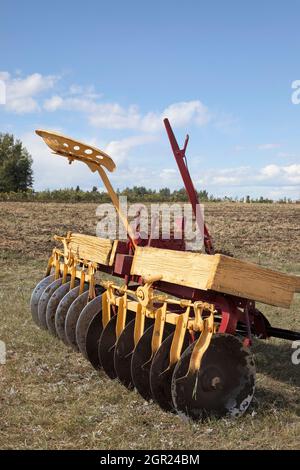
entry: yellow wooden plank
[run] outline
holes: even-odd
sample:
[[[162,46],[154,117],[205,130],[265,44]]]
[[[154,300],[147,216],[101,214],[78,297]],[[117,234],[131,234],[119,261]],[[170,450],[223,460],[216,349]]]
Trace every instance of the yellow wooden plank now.
[[[242,297],[272,305],[288,308],[292,302],[294,293],[299,289],[299,277],[281,273],[247,262],[218,254],[214,255],[208,255],[197,253],[161,249],[149,247],[137,247],[133,260],[131,274],[139,275],[146,279],[160,274],[162,281],[203,290],[212,290]]]
[[[95,236],[85,235],[76,233],[72,233],[69,240],[68,247],[72,253],[79,258],[98,263],[104,265],[108,265],[113,245],[113,241],[109,239],[100,238]]]
[[[153,277],[151,276],[162,275],[160,280],[180,285],[194,287],[199,289],[206,290],[208,280],[214,267],[215,261],[214,256],[197,253],[179,251],[148,247],[136,247],[131,270],[131,274],[139,275],[146,279]]]
[[[239,296],[258,301],[271,305],[288,308],[292,302],[298,280],[296,276],[284,274],[258,265],[222,255],[214,255],[219,258],[215,273],[208,284],[207,288],[217,291]]]
[[[113,243],[112,248],[109,259],[109,266],[113,266],[117,249],[119,241],[118,240],[114,240]]]

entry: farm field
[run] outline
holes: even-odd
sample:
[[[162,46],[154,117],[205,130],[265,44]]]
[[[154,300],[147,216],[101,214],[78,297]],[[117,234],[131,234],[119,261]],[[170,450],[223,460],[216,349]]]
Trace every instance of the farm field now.
[[[94,235],[97,221],[95,204],[16,203],[0,202],[0,295],[1,303],[0,326],[0,340],[5,341],[7,348],[7,363],[0,366],[0,449],[217,449],[300,449],[300,367],[291,363],[291,342],[275,339],[264,341],[255,340],[253,348],[257,370],[257,391],[247,413],[237,420],[221,419],[196,424],[164,412],[153,403],[147,403],[137,393],[128,391],[118,383],[107,378],[103,372],[97,373],[84,358],[68,349],[59,341],[40,329],[32,322],[29,306],[31,291],[44,273],[48,257],[54,244],[51,235],[62,235],[71,230]],[[216,242],[216,249],[230,253],[239,258],[255,262],[267,267],[300,275],[300,204],[257,204],[211,203],[205,205],[205,219]],[[297,294],[291,310],[258,305],[274,326],[300,330],[300,294]]]

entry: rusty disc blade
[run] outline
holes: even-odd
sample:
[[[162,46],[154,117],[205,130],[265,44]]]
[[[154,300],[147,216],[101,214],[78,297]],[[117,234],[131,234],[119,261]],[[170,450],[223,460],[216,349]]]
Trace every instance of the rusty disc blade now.
[[[86,344],[87,332],[91,321],[95,315],[102,311],[102,295],[98,295],[84,306],[84,307],[77,318],[72,315],[70,318],[68,312],[66,323],[66,331],[70,344],[77,345],[80,351],[87,360],[88,358],[88,354],[86,348]]]
[[[56,328],[55,327],[55,315],[59,304],[63,297],[67,294],[70,289],[70,281],[59,286],[54,292],[48,302],[46,310],[46,319],[47,327],[49,331],[52,335],[57,336]]]
[[[172,395],[174,406],[178,414],[183,414],[195,420],[201,420],[213,416],[217,417],[228,416],[237,417],[244,413],[248,407],[253,397],[255,386],[255,367],[253,358],[248,348],[244,347],[242,341],[233,335],[225,334],[215,334],[212,339],[209,347],[202,358],[200,369],[194,373],[188,373],[189,364],[195,341],[183,353],[174,370],[172,381]]]
[[[154,328],[154,325],[151,325],[145,332],[138,342],[136,346],[132,357],[131,366],[131,373],[134,386],[140,394],[145,400],[150,400],[152,397],[150,385],[150,370],[153,359],[152,354],[152,347],[151,345]],[[165,324],[162,341],[164,341],[172,332],[174,328],[171,324]]]
[[[157,402],[162,409],[166,411],[174,411],[171,390],[171,382],[175,364],[169,367],[170,354],[170,350],[174,334],[173,332],[163,341],[160,347],[157,351],[153,359],[150,371],[150,386],[153,399]],[[189,341],[189,334],[186,332],[182,349],[183,352],[188,347]]]
[[[134,349],[134,333],[135,319],[130,321],[125,327],[123,331],[119,337],[115,347],[114,356],[114,365],[117,377],[123,385],[129,389],[133,389],[133,383],[131,375],[131,362],[132,356]],[[153,323],[153,319],[145,318],[145,331]]]
[[[48,303],[51,297],[55,291],[62,283],[62,278],[59,278],[50,283],[43,292],[39,300],[38,305],[38,315],[39,321],[41,328],[47,330],[46,315],[46,311]]]
[[[55,280],[55,278],[54,274],[53,274],[46,277],[39,281],[39,282],[34,289],[32,293],[30,302],[32,318],[35,323],[40,327],[41,326],[39,321],[38,312],[38,306],[39,300],[46,287]]]
[[[105,372],[111,379],[115,379],[117,377],[114,366],[114,355],[116,340],[116,329],[117,315],[114,315],[107,324],[103,330],[99,342],[98,353],[100,362]],[[133,319],[134,315],[128,310],[126,317],[126,324]]]
[[[79,295],[79,285],[78,285],[72,289],[63,297],[58,306],[55,315],[55,328],[58,336],[67,346],[68,344],[65,337],[65,319],[69,308],[74,301]]]
[[[89,295],[88,288],[86,285],[83,293],[77,296],[70,306],[67,312],[66,317],[69,316],[78,319],[82,311],[87,304]],[[74,351],[79,352],[79,349],[77,343],[69,343],[67,339],[66,330],[66,321],[65,319],[64,326],[64,333],[65,343],[70,346],[71,346]]]

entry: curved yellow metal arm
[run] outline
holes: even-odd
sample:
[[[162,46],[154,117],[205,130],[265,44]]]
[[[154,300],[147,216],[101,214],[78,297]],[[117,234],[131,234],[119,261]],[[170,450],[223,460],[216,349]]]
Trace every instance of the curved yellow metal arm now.
[[[124,225],[128,235],[134,247],[136,246],[135,237],[133,230],[126,217],[121,210],[118,197],[113,188],[104,169],[105,168],[111,172],[115,170],[116,166],[111,157],[101,150],[55,132],[51,132],[44,130],[36,130],[36,134],[40,136],[55,154],[68,158],[70,164],[75,160],[81,161],[88,165],[88,166],[92,172],[97,171],[104,184],[117,211]]]

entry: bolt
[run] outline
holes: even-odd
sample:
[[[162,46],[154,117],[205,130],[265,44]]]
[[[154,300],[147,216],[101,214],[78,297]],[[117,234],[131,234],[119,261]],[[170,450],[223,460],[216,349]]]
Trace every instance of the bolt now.
[[[218,385],[222,382],[221,381],[220,377],[216,376],[217,377],[212,378],[211,384],[214,389],[218,389]]]
[[[137,296],[140,300],[144,300],[145,296],[144,297],[144,292],[142,290],[138,290],[137,292]]]

